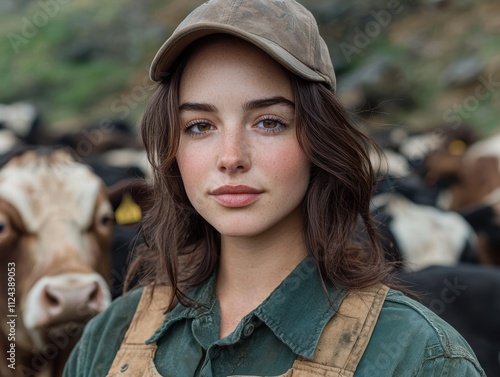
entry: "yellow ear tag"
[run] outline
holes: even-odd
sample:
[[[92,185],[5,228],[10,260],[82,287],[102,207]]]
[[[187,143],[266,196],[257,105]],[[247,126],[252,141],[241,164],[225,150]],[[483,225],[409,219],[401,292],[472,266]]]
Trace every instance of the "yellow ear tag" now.
[[[140,207],[133,199],[129,193],[125,193],[121,202],[115,212],[115,220],[118,225],[124,225],[133,224],[139,222],[142,218],[142,212]]]
[[[456,140],[451,141],[449,145],[448,146],[448,150],[451,155],[458,156],[462,155],[465,151],[467,147],[463,140],[458,139],[454,139]]]

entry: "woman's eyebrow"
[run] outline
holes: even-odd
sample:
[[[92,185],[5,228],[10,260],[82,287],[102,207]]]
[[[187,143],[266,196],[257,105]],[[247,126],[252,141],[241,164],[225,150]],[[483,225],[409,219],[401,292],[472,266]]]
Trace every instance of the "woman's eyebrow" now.
[[[281,96],[276,96],[274,97],[266,98],[254,100],[246,102],[243,106],[243,111],[250,111],[254,110],[268,107],[281,104],[295,109],[295,104],[291,101]],[[213,105],[206,103],[198,103],[186,102],[179,106],[179,112],[192,111],[196,111],[209,112],[216,113],[218,109]]]
[[[179,106],[179,112],[190,111],[192,111],[213,112],[213,113],[217,112],[217,108],[214,106],[210,104],[204,103],[194,103],[186,102]]]
[[[249,111],[269,107],[274,105],[281,104],[288,106],[294,109],[296,105],[291,101],[281,96],[274,96],[276,97],[265,98],[251,101],[247,102],[242,106],[245,111]]]

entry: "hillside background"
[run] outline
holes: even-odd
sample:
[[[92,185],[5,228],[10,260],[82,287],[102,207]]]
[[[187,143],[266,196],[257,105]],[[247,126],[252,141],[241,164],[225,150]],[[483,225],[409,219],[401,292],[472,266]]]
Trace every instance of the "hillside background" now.
[[[500,129],[500,2],[496,0],[349,0],[302,0],[303,4],[314,13],[329,47],[338,78],[338,94],[364,126],[373,128],[397,125],[411,129],[424,129],[445,124],[456,128],[466,124],[476,128],[480,134],[487,135]],[[151,87],[148,77],[148,66],[158,48],[170,34],[180,20],[202,1],[188,0],[38,0],[0,0],[0,103],[8,104],[23,100],[34,103],[41,112],[44,126],[56,130],[77,129],[104,119],[119,119],[134,125],[138,123]]]

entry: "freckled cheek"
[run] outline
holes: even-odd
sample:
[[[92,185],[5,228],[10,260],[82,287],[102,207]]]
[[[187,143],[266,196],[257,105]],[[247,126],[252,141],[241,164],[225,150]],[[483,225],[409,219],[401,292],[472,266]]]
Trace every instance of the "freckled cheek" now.
[[[310,175],[310,164],[301,150],[284,149],[282,150],[276,150],[273,156],[267,156],[268,158],[262,161],[262,163],[267,171],[290,191],[294,191],[300,188],[307,188]]]
[[[204,177],[203,174],[203,169],[198,169],[198,166],[189,165],[189,168],[183,168],[179,167],[180,169],[182,179],[187,192],[193,191],[195,189],[199,188],[200,184]]]
[[[196,201],[197,197],[202,195],[204,183],[207,183],[206,174],[210,170],[206,160],[198,153],[194,152],[192,153],[178,153],[176,157],[181,176],[185,189],[190,201]]]

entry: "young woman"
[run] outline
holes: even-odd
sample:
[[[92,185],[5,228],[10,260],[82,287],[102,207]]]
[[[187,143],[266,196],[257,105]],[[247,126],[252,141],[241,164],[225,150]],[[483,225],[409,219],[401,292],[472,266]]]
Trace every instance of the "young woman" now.
[[[134,270],[142,272],[144,289],[136,289],[114,302],[109,309],[90,322],[66,367],[65,376],[454,376],[485,376],[469,346],[453,329],[428,310],[387,285],[390,269],[385,263],[368,214],[374,178],[367,152],[375,146],[349,122],[347,113],[335,97],[335,77],[329,54],[312,15],[292,0],[210,0],[188,16],[158,52],[151,67],[151,78],[159,83],[143,118],[143,137],[154,172],[153,195],[155,204],[144,220],[144,236],[148,246],[137,258]]]

